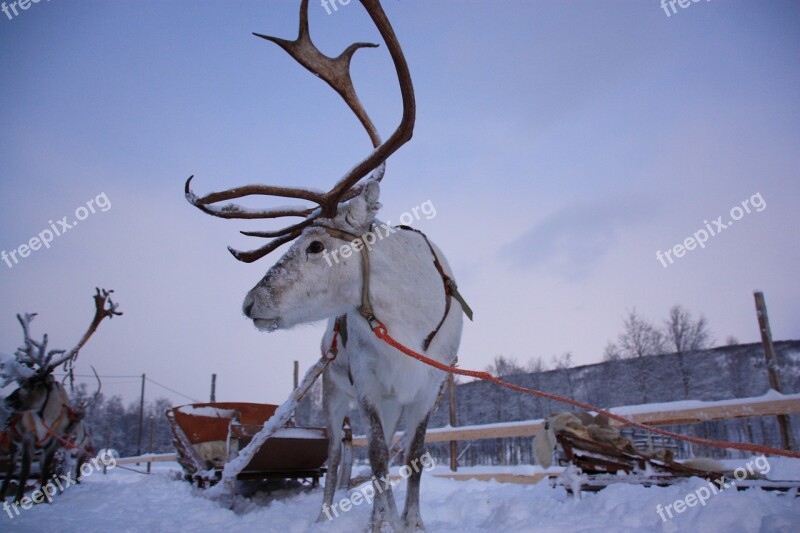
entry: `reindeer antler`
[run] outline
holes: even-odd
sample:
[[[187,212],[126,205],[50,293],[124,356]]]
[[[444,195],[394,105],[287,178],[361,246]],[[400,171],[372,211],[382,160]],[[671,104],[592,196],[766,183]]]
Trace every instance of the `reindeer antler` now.
[[[240,232],[245,235],[274,239],[266,245],[250,252],[237,251],[229,247],[229,251],[239,260],[248,263],[260,259],[278,247],[298,237],[303,230],[318,218],[335,216],[339,204],[357,195],[362,188],[356,184],[370,172],[375,171],[373,177],[379,181],[384,176],[386,159],[412,137],[415,118],[414,92],[409,69],[394,31],[378,0],[360,0],[382,36],[392,58],[399,81],[403,105],[403,114],[400,124],[389,139],[384,144],[358,98],[350,74],[350,63],[354,52],[360,48],[379,46],[371,43],[353,43],[335,59],[325,55],[311,42],[308,21],[308,0],[301,0],[298,38],[292,41],[256,33],[254,35],[276,43],[304,67],[322,79],[340,95],[357,117],[372,141],[374,150],[335,184],[332,189],[324,193],[302,188],[256,185],[235,188],[198,197],[191,191],[190,184],[193,176],[188,179],[185,186],[186,200],[207,214],[223,218],[253,219],[291,217],[303,217],[303,221],[275,231],[255,232]],[[219,202],[252,195],[260,195],[299,199],[316,203],[318,208],[299,207],[264,209],[252,209],[233,204],[218,206],[212,205]]]
[[[93,297],[95,304],[95,315],[88,329],[76,346],[57,359],[51,362],[48,358],[47,371],[51,371],[61,365],[67,363],[66,371],[70,374],[71,385],[73,381],[72,371],[74,363],[77,358],[80,349],[82,348],[97,329],[100,323],[106,318],[111,318],[124,314],[117,310],[119,305],[112,301],[111,294],[115,291],[96,288],[96,293]]]
[[[97,288],[94,298],[95,304],[95,315],[87,331],[75,347],[68,351],[64,350],[47,350],[48,340],[48,335],[44,334],[41,343],[32,339],[30,333],[30,324],[37,315],[36,313],[17,314],[17,318],[22,327],[24,336],[24,344],[16,350],[15,355],[14,368],[6,369],[0,376],[5,376],[5,380],[26,380],[38,376],[42,377],[49,374],[60,365],[65,364],[72,386],[74,379],[72,369],[79,352],[105,318],[111,318],[122,314],[111,298],[113,291]],[[0,371],[6,362],[0,359]]]
[[[34,341],[30,335],[30,324],[37,315],[36,313],[26,313],[22,315],[17,314],[17,318],[22,327],[24,335],[24,345],[17,349],[15,356],[20,363],[39,368],[39,369],[46,368],[50,360],[55,356],[65,353],[65,350],[55,350],[47,351],[48,339],[48,335],[44,334],[41,342]]]

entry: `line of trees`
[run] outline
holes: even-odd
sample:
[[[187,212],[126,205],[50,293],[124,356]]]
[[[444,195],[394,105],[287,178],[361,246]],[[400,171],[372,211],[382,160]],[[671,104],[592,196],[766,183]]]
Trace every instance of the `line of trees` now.
[[[603,361],[612,361],[673,353],[681,354],[710,348],[714,342],[707,319],[701,314],[696,318],[681,305],[675,305],[670,308],[668,318],[659,325],[641,316],[634,307],[623,320],[623,329],[615,341],[609,341],[604,350]],[[506,376],[525,373],[534,373],[571,368],[574,364],[572,352],[568,351],[558,355],[552,356],[549,361],[540,356],[531,357],[526,363],[521,363],[514,357],[499,355],[484,370],[496,376]],[[730,335],[726,340],[725,345],[737,345],[739,341]]]
[[[684,353],[709,348],[714,342],[705,317],[701,314],[698,318],[694,318],[691,313],[679,305],[675,305],[670,309],[668,318],[659,326],[640,316],[635,308],[629,312],[623,323],[623,330],[619,335],[616,342],[609,341],[604,351],[603,360],[610,361],[670,353]]]

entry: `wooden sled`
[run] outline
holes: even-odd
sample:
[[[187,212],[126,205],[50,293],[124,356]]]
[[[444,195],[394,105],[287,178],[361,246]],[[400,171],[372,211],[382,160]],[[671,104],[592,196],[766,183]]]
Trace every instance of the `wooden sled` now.
[[[222,402],[189,404],[167,410],[166,415],[172,431],[179,462],[183,467],[185,479],[202,487],[210,486],[220,480],[225,464],[237,457],[239,450],[245,447],[277,409],[278,405],[249,403]],[[237,477],[241,480],[288,479],[303,479],[310,480],[315,487],[325,471],[324,465],[327,459],[328,440],[326,428],[300,427],[288,424],[266,442]]]
[[[726,488],[735,488],[739,490],[757,487],[767,490],[788,491],[800,487],[800,481],[770,481],[763,479],[733,479],[730,474],[693,468],[672,460],[671,454],[660,454],[646,455],[634,449],[623,450],[607,444],[580,437],[568,431],[561,431],[556,434],[559,456],[559,465],[567,467],[564,473],[550,477],[551,486],[563,486],[580,499],[580,491],[596,492],[612,484],[621,483],[649,486],[668,486],[692,477],[700,477],[718,486],[721,482]]]

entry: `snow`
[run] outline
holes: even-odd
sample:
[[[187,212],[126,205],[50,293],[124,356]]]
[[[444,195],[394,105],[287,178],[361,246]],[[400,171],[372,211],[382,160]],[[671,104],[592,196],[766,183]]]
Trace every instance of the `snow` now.
[[[623,416],[628,416],[636,414],[653,413],[682,410],[699,409],[713,407],[744,405],[761,401],[763,402],[779,400],[795,400],[800,401],[800,394],[783,394],[779,393],[773,389],[769,389],[766,393],[760,396],[749,398],[737,398],[725,400],[713,401],[685,400],[672,402],[652,403],[626,406],[613,408],[609,410],[615,414]]]
[[[531,486],[478,481],[457,481],[432,477],[432,473],[447,473],[446,466],[437,466],[432,472],[424,472],[421,493],[421,509],[428,531],[432,533],[508,532],[654,532],[701,531],[708,533],[723,532],[795,532],[800,524],[800,501],[793,496],[754,489],[745,491],[726,490],[710,497],[703,506],[697,505],[662,521],[655,507],[669,505],[708,484],[697,477],[675,486],[646,488],[621,484],[611,486],[595,494],[584,494],[580,501],[569,496],[563,488],[551,488],[546,481]],[[12,519],[0,511],[0,531],[166,532],[223,531],[230,533],[260,531],[291,533],[300,532],[340,533],[364,530],[369,518],[369,506],[363,503],[327,523],[314,524],[322,498],[322,487],[312,490],[278,490],[270,494],[258,493],[253,498],[237,502],[234,511],[223,508],[217,502],[202,497],[200,491],[179,478],[179,469],[175,463],[155,463],[153,475],[147,476],[118,468],[110,469],[107,475],[95,473],[78,486],[71,486],[51,504],[37,505]],[[772,476],[782,477],[800,472],[800,460],[771,458]],[[394,488],[400,509],[405,492],[404,483]],[[344,491],[338,491],[335,502],[347,496]]]
[[[236,411],[232,410],[212,407],[207,406],[203,407],[196,407],[189,405],[177,408],[178,411],[184,414],[194,416],[214,417],[219,418],[232,418],[236,415]]]
[[[326,438],[325,433],[321,430],[317,430],[309,428],[281,428],[275,432],[274,438],[299,439],[317,439]]]

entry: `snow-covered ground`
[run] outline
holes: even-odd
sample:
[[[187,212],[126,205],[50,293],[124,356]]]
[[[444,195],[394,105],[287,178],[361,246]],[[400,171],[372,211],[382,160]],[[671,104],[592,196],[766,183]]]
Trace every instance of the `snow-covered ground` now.
[[[521,485],[479,481],[457,481],[432,477],[431,473],[446,473],[445,467],[424,473],[422,488],[422,515],[429,532],[600,532],[701,531],[705,533],[724,532],[800,532],[800,498],[756,489],[744,491],[726,490],[709,497],[703,506],[696,503],[671,519],[660,519],[656,506],[664,507],[708,486],[708,482],[695,478],[668,488],[646,488],[619,484],[576,500],[560,488],[551,488],[546,481],[535,485]],[[11,519],[5,511],[0,516],[0,531],[106,532],[240,532],[261,531],[286,533],[319,532],[356,532],[365,530],[370,509],[364,502],[329,522],[315,524],[323,491],[283,490],[267,495],[261,493],[238,504],[235,512],[223,508],[177,477],[178,465],[156,463],[153,475],[146,476],[117,468],[105,475],[94,473],[78,486],[71,486],[51,504],[36,505]],[[800,479],[800,460],[770,458],[769,479]],[[394,490],[400,507],[405,493],[404,482]],[[533,467],[520,467],[521,473],[529,473]],[[336,500],[347,496],[346,492],[339,492]],[[737,460],[732,466],[745,463]]]

